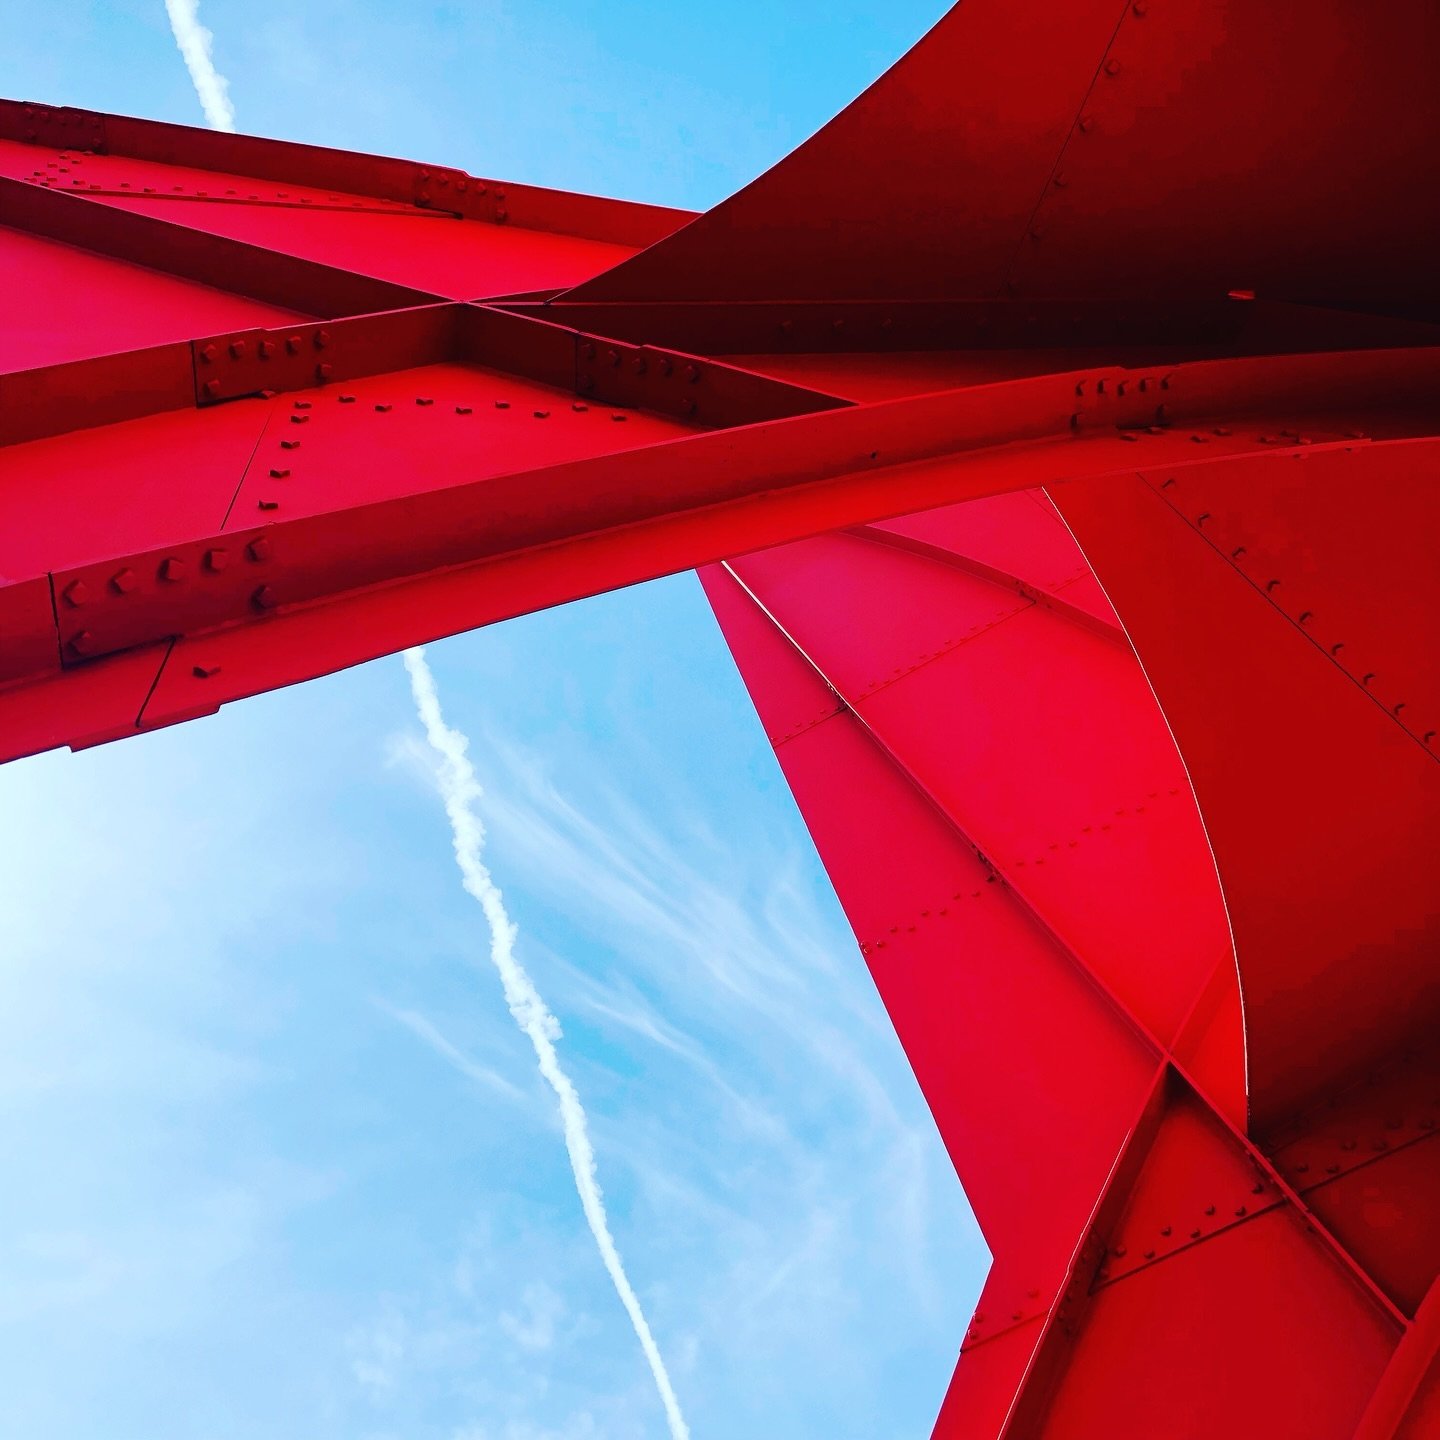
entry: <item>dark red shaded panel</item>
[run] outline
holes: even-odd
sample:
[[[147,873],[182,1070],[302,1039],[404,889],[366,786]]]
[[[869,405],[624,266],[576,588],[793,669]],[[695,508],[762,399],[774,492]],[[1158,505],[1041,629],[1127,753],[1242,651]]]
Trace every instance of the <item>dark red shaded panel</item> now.
[[[874,299],[908,295],[927,298],[996,293],[1123,11],[1117,0],[1084,0],[1039,11],[1007,0],[964,0],[899,63],[807,143],[739,193],[649,252],[578,290],[576,299]]]
[[[0,327],[0,371],[14,371],[182,340],[224,329],[279,325],[304,316],[299,313],[4,226],[0,226],[0,270],[5,276],[5,321]]]
[[[1284,1178],[1407,1314],[1414,1314],[1440,1270],[1440,1229],[1434,1222],[1440,1210],[1440,1146],[1434,1143],[1440,1131],[1440,1052],[1429,1045],[1399,1059],[1293,1121],[1265,1140],[1267,1149]]]
[[[1437,297],[1432,241],[1440,226],[1440,191],[1416,180],[1433,172],[1440,97],[1432,81],[1440,44],[1440,10],[1429,0],[1394,0],[1378,25],[1373,10],[1341,0],[1311,0],[1301,9],[1264,0],[1173,0],[1120,7],[1123,17],[1055,171],[1057,181],[1046,188],[1011,276],[1018,294],[1155,296],[1246,288],[1267,299],[1343,298],[1415,307]]]
[[[1389,611],[1392,637],[1406,636],[1404,654],[1424,651],[1430,605],[1416,603],[1436,574],[1390,566],[1365,549],[1365,535],[1393,534],[1399,555],[1415,536],[1435,533],[1435,490],[1408,483],[1422,447],[1372,446],[1310,459],[1256,460],[1235,474],[1248,480],[1243,503],[1226,476],[1224,494],[1248,517],[1247,540],[1290,560],[1280,575],[1250,573],[1230,542],[1211,544],[1204,497],[1211,482],[1203,474],[1070,485],[1052,492],[1126,625],[1186,760],[1217,860],[1236,941],[1245,1009],[1252,1117],[1262,1132],[1427,1025],[1440,999],[1434,958],[1440,921],[1428,853],[1418,837],[1433,833],[1440,807],[1440,766],[1404,717],[1347,670],[1284,593],[1284,575],[1307,573],[1307,554],[1331,557],[1331,571],[1310,576],[1326,635],[1345,633],[1348,612],[1325,608],[1323,596],[1368,595],[1352,612],[1363,633],[1367,616]],[[1342,482],[1353,500],[1349,510],[1324,496]],[[1305,502],[1311,475],[1318,494],[1313,512]],[[1350,513],[1358,548],[1349,550]]]
[[[1271,298],[1320,298],[1414,306],[1438,295],[1430,249],[1440,221],[1440,191],[1415,179],[1431,172],[1440,110],[1432,73],[1440,45],[1440,14],[1429,0],[1395,0],[1378,27],[1371,12],[1342,0],[1318,0],[1300,12],[1260,0],[1183,0],[1145,5],[1096,0],[1059,6],[964,0],[883,78],[806,144],[736,196],[650,251],[576,290],[577,300],[942,298],[1019,292],[1066,296],[1220,294],[1240,288]]]

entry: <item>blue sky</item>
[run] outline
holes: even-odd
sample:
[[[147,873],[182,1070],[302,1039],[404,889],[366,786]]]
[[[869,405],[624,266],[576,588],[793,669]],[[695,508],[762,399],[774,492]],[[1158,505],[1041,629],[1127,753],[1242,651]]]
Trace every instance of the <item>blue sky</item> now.
[[[401,662],[392,659],[120,745],[0,769],[0,1143],[9,1163],[0,1196],[0,1383],[8,1433],[55,1440],[584,1440],[665,1435],[655,1388],[581,1216],[553,1099],[501,999],[479,910],[463,892]],[[491,832],[488,858],[522,932],[518,953],[565,1030],[561,1054],[585,1101],[614,1232],[695,1436],[922,1437],[934,1415],[987,1261],[958,1184],[697,585],[685,575],[452,640],[429,651],[450,721],[470,734]],[[241,129],[434,160],[512,178],[695,207],[711,204],[794,146],[937,18],[940,4],[685,7],[631,3],[491,6],[249,5],[203,1]],[[199,106],[158,1],[26,8],[8,19],[0,93],[199,123]]]

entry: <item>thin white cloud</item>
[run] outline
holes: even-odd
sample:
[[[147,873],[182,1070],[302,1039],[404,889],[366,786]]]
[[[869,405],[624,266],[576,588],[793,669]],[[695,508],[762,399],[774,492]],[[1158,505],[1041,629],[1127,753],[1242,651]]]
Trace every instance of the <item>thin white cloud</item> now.
[[[198,0],[166,0],[166,9],[174,36],[189,73],[208,125],[217,131],[235,132],[235,112],[228,95],[228,82],[215,68],[212,53],[213,34],[199,22]]]
[[[608,1225],[585,1113],[577,1091],[561,1066],[555,1046],[562,1030],[513,952],[518,931],[506,911],[502,894],[482,860],[485,830],[477,808],[484,795],[467,754],[467,739],[445,723],[434,679],[420,646],[403,654],[415,703],[428,740],[439,760],[438,783],[451,826],[454,852],[466,891],[481,905],[491,934],[491,956],[513,1017],[534,1048],[541,1073],[556,1095],[567,1150],[583,1210],[608,1275],[630,1319],[660,1396],[673,1440],[689,1440],[689,1432],[662,1357],[624,1267]]]
[[[414,1010],[393,1008],[380,1003],[381,1009],[414,1034],[457,1070],[469,1078],[512,1099],[523,1099],[523,1092],[495,1071],[476,1062],[453,1045],[426,1016]]]

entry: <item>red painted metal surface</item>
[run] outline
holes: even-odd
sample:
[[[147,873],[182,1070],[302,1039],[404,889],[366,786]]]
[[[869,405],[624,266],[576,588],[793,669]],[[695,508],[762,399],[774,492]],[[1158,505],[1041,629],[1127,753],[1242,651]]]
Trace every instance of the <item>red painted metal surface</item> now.
[[[455,170],[38,105],[0,101],[0,253],[11,299],[0,352],[0,758],[124,737],[438,636],[695,565],[995,1255],[935,1430],[940,1440],[1255,1435],[1414,1440],[1440,1433],[1440,1086],[1436,818],[1440,352],[1435,268],[1440,39],[1429,0],[1370,10],[1326,0],[1297,12],[1252,0],[966,1],[855,104],[774,170],[705,217],[506,184]]]

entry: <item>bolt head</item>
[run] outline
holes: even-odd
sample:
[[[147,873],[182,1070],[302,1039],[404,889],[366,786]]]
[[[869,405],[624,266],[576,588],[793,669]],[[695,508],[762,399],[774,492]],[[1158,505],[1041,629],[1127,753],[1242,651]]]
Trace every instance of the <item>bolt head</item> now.
[[[127,567],[115,573],[111,578],[111,585],[117,593],[124,594],[132,592],[138,586],[138,578],[133,570]]]
[[[202,388],[204,393],[207,398],[216,398],[220,393],[221,388],[219,380],[211,379],[205,382]]]
[[[292,334],[286,338],[285,345],[287,352],[291,354],[298,354],[301,347],[300,336]]]
[[[318,381],[323,382],[329,380],[333,373],[333,366],[328,363],[321,363],[316,365],[316,377]]]
[[[247,352],[247,346],[245,340],[237,340],[231,342],[229,346],[229,353],[232,359],[239,360],[243,358]]]
[[[213,548],[205,552],[204,561],[206,569],[214,574],[223,571],[228,563],[228,552],[222,548]]]
[[[262,585],[255,590],[252,595],[252,601],[256,608],[263,611],[273,609],[278,602],[274,588],[268,585]]]
[[[209,343],[201,347],[199,354],[202,363],[211,364],[216,360],[218,353],[218,347],[213,343]]]
[[[260,562],[270,559],[272,552],[271,541],[267,537],[261,536],[251,541],[247,546],[247,555],[251,561]]]
[[[83,629],[74,633],[69,642],[69,647],[76,655],[84,655],[90,653],[94,647],[94,637],[92,632]]]
[[[274,353],[275,347],[274,342],[267,340],[261,340],[257,346],[257,351],[259,356],[263,361],[271,358]]]
[[[83,580],[77,579],[66,586],[63,592],[63,597],[69,606],[77,608],[85,604],[89,597],[89,591]]]
[[[315,333],[314,338],[314,348],[321,349],[325,348],[329,345],[331,337],[329,331],[322,328]]]
[[[185,561],[179,557],[168,557],[162,563],[160,569],[160,576],[162,580],[171,583],[179,582],[186,578],[188,567]]]
[[[219,673],[221,666],[214,664],[197,664],[192,667],[192,675],[198,679],[208,679]]]

